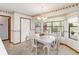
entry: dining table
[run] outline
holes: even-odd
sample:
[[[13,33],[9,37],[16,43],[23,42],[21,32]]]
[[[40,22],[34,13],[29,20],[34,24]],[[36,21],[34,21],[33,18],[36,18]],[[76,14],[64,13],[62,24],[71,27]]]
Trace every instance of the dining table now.
[[[46,35],[40,36],[36,35],[35,38],[36,41],[43,44],[45,48],[46,46],[47,50],[47,54],[51,53],[50,52],[50,48],[52,44],[54,44],[56,39],[55,36],[51,35]]]

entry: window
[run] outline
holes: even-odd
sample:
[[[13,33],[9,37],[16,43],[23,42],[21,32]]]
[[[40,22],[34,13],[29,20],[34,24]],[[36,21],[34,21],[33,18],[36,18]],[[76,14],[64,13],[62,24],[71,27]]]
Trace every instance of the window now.
[[[53,21],[53,25],[52,32],[59,32],[63,31],[63,27],[64,27],[63,21],[55,21],[54,23]]]
[[[48,31],[48,33],[51,33],[51,27],[52,29],[51,24],[51,22],[47,22],[43,24],[43,31],[45,31],[43,32]]]
[[[52,22],[48,22],[44,23],[48,25],[47,26],[48,33],[59,32],[63,32],[64,30],[64,21],[50,21]],[[43,30],[44,32],[44,29]]]
[[[69,38],[76,40],[78,39],[78,31],[77,33],[78,27],[78,18],[77,17],[73,17],[68,19],[69,25]]]
[[[35,23],[35,33],[41,33],[41,24],[42,23],[39,22]]]

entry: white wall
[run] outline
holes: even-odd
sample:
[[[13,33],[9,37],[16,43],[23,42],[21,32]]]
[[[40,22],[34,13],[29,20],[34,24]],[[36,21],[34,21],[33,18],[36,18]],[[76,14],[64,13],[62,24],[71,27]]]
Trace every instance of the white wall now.
[[[0,35],[2,39],[3,40],[8,39],[8,17],[6,17],[0,16]]]
[[[0,15],[10,16],[11,18],[11,42],[15,43],[14,44],[19,42],[20,40],[20,17],[29,18],[31,17],[29,16],[18,13],[11,13],[3,11],[0,11]]]

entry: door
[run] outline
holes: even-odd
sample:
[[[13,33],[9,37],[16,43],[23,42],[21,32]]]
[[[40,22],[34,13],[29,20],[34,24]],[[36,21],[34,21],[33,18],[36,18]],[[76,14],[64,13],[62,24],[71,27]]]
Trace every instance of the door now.
[[[10,17],[6,17],[0,16],[0,36],[2,39],[3,40],[9,39],[8,38],[8,33],[9,35],[8,30],[8,18]]]
[[[21,42],[25,41],[27,36],[29,36],[30,28],[30,20],[26,18],[22,18],[21,21]]]

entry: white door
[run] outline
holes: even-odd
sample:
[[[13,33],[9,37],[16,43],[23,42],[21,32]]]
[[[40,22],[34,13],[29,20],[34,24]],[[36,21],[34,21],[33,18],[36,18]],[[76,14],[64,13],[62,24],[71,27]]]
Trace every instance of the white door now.
[[[8,17],[4,17],[0,16],[0,36],[2,39],[3,40],[9,39],[8,38]]]
[[[29,36],[30,26],[30,20],[28,19],[21,19],[21,42],[25,41],[27,36]]]

